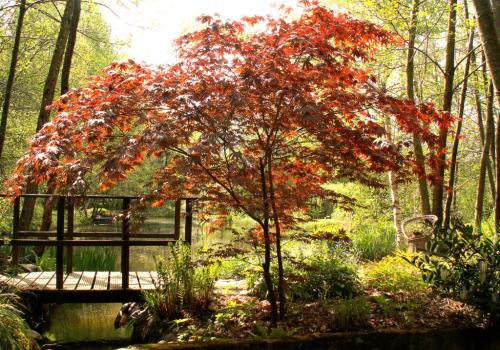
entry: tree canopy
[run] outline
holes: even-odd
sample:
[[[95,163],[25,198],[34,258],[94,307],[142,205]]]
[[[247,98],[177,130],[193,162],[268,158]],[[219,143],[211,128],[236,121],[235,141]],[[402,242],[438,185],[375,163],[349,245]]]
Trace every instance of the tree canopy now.
[[[154,68],[130,62],[112,64],[83,88],[69,92],[51,106],[58,114],[34,138],[28,151],[20,160],[8,185],[18,193],[25,183],[51,181],[61,191],[73,193],[85,191],[87,176],[97,167],[101,191],[126,178],[129,172],[149,157],[167,157],[166,166],[156,171],[153,195],[157,204],[180,195],[203,195],[215,200],[218,209],[227,208],[228,202],[256,219],[261,218],[262,206],[254,200],[261,196],[260,159],[265,165],[272,163],[274,175],[274,190],[278,198],[280,214],[286,222],[310,197],[319,195],[346,202],[350,200],[321,186],[334,178],[356,180],[372,186],[381,186],[380,180],[371,174],[392,171],[397,172],[401,178],[410,174],[414,161],[402,142],[392,145],[384,141],[383,118],[392,118],[403,131],[419,134],[431,151],[428,163],[433,164],[439,151],[432,125],[447,128],[450,117],[439,113],[430,105],[417,105],[388,96],[378,89],[366,63],[371,61],[378,47],[393,42],[391,34],[376,25],[334,12],[313,2],[304,2],[304,11],[299,18],[246,17],[239,21],[224,21],[216,17],[203,16],[199,19],[206,27],[178,38],[179,62],[168,67]]]

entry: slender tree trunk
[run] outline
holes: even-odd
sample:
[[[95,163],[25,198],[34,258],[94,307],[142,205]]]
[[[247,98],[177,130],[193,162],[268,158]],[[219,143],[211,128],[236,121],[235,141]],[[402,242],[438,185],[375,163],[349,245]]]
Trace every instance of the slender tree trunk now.
[[[483,212],[484,194],[486,171],[488,159],[489,149],[490,149],[489,145],[494,136],[494,125],[493,110],[494,98],[493,85],[491,82],[490,84],[488,96],[487,110],[486,131],[485,140],[483,145],[480,163],[480,167],[477,191],[476,199],[475,220],[475,228],[480,229],[482,220]]]
[[[275,227],[276,250],[278,267],[278,285],[279,307],[279,316],[282,321],[284,317],[286,312],[286,297],[285,293],[284,272],[282,257],[281,246],[281,230],[278,210],[277,209],[275,193],[274,188],[274,179],[272,171],[272,160],[271,155],[267,157],[269,185],[270,199],[273,215],[273,220]]]
[[[415,102],[414,81],[414,65],[415,49],[416,29],[420,4],[420,0],[413,0],[412,5],[408,45],[406,68],[406,82],[407,96],[410,101]],[[419,192],[420,194],[421,210],[423,215],[427,215],[431,213],[429,194],[426,177],[425,160],[421,141],[418,135],[414,133],[413,136],[413,145],[418,173]],[[390,173],[388,177],[392,177]]]
[[[495,207],[494,216],[495,234],[495,238],[497,238],[500,231],[500,164],[497,163],[500,162],[500,113],[498,113],[496,121],[496,138],[495,136],[496,144],[496,157],[497,161],[496,172],[496,181],[497,187],[496,185]],[[491,114],[493,115],[493,110]],[[493,106],[493,101],[492,104]]]
[[[6,85],[3,102],[1,119],[0,124],[0,160],[2,159],[6,133],[8,118],[11,96],[14,83],[19,53],[19,49],[21,38],[21,36],[26,8],[26,0],[21,0],[19,6],[19,12],[17,21],[15,37],[12,51],[9,72]]]
[[[78,27],[81,9],[81,0],[73,0],[74,2],[73,12],[71,18],[70,29],[67,41],[61,73],[61,87],[60,91],[61,95],[66,93],[69,89],[69,81],[73,55],[76,43]],[[46,231],[50,229],[52,222],[52,213],[55,202],[52,198],[44,200],[44,207],[40,229],[42,231]],[[46,194],[53,194],[53,187],[49,187],[46,192]]]
[[[465,63],[463,84],[462,87],[459,105],[459,118],[456,127],[450,162],[449,178],[448,185],[449,191],[445,201],[444,223],[444,227],[449,227],[451,219],[451,210],[454,196],[455,180],[455,176],[457,168],[457,159],[459,143],[460,139],[467,93],[468,82],[471,60],[471,55],[474,44],[474,30],[471,28],[469,35],[468,48],[467,53],[468,55]],[[467,4],[465,1],[465,18],[469,19]]]
[[[500,19],[495,18],[490,0],[472,0],[476,10],[478,26],[481,39],[487,62],[496,93],[497,99],[497,104],[500,105],[500,46],[499,33],[497,33],[496,25],[500,26]],[[499,1],[495,0],[495,12],[500,13],[498,2]]]
[[[446,112],[451,112],[454,88],[453,88],[455,68],[454,66],[455,58],[456,28],[456,10],[457,0],[449,0],[449,15],[447,35],[446,53],[445,62],[445,79],[442,109]],[[433,206],[432,211],[438,218],[436,224],[438,227],[442,225],[443,219],[444,180],[446,164],[446,154],[443,152],[436,170],[436,182],[433,187]],[[446,128],[439,131],[439,144],[442,149],[446,149],[447,143],[447,138],[448,134]]]
[[[45,81],[39,114],[38,118],[36,131],[38,132],[47,121],[48,121],[50,113],[45,108],[52,103],[55,94],[55,90],[59,73],[63,59],[64,53],[70,30],[71,19],[75,0],[66,0],[66,3],[59,31],[46,80]],[[25,198],[20,217],[20,230],[27,230],[31,225],[36,200],[33,198]],[[37,184],[29,183],[24,191],[27,193],[36,193],[38,189]]]
[[[61,95],[65,94],[69,90],[70,86],[69,81],[70,76],[70,72],[72,65],[72,61],[76,44],[77,35],[80,16],[81,10],[81,0],[74,0],[74,4],[73,13],[71,18],[70,31],[68,37],[61,74]]]
[[[263,273],[268,293],[268,298],[271,308],[271,324],[274,329],[277,325],[278,316],[276,298],[273,285],[270,268],[271,260],[271,243],[269,223],[269,200],[267,192],[267,183],[265,173],[265,167],[264,160],[260,157],[260,170],[262,189],[264,215],[264,219],[262,227],[264,236],[265,250],[265,254],[263,266]]]
[[[492,130],[490,134],[485,134],[483,124],[483,110],[482,105],[480,99],[480,95],[476,88],[474,90],[475,100],[478,117],[478,122],[481,140],[481,145],[484,145],[485,137],[490,137],[489,145],[490,143],[489,156],[487,159],[487,172],[490,190],[492,199],[494,200],[496,195],[495,185],[495,181],[493,173],[496,166],[495,155],[495,149],[494,130]],[[482,68],[483,90],[483,94],[488,100],[490,83],[489,81],[487,71],[487,65],[483,50],[482,55]],[[472,59],[475,67],[476,65],[476,56],[474,50],[472,54]],[[485,116],[493,118],[493,115],[489,115],[488,112]],[[494,125],[493,119],[489,122]]]
[[[485,134],[483,118],[483,112],[479,94],[477,90],[478,89],[474,89],[474,97],[476,106],[477,116],[477,122],[479,127],[479,131],[481,143],[481,146],[484,147],[485,141]],[[494,200],[496,191],[495,188],[495,182],[493,174],[493,170],[491,164],[490,158],[488,156],[486,164],[486,168],[488,179],[491,195]],[[491,140],[488,142],[491,143]],[[480,174],[479,176],[481,176],[481,172]],[[482,147],[481,150],[482,153]]]
[[[401,245],[405,239],[402,228],[401,212],[400,208],[399,193],[399,187],[397,183],[393,172],[389,170],[388,175],[388,179],[391,193],[391,197],[393,212],[393,220],[395,225],[396,231],[396,242],[397,246]],[[393,144],[392,127],[389,118],[386,118],[385,125],[386,123],[386,134],[387,140],[391,145]]]

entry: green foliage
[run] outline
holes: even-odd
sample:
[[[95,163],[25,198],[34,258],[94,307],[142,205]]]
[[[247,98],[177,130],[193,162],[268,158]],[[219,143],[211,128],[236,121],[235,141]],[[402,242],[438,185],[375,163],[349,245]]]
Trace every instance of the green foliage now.
[[[336,328],[340,330],[349,330],[362,329],[368,326],[370,318],[370,305],[365,297],[357,297],[357,298],[337,300],[334,305],[333,314],[333,320]]]
[[[183,309],[189,309],[193,311],[199,311],[208,308],[210,302],[213,296],[215,280],[215,272],[208,266],[202,266],[195,269],[190,246],[178,241],[170,250],[170,254],[165,258],[156,258],[158,277],[156,289],[144,292],[144,296],[149,308],[150,319],[155,322],[167,323],[181,317]]]
[[[361,259],[372,260],[377,260],[393,253],[396,248],[396,233],[394,228],[378,223],[377,224],[363,225],[359,225],[350,236],[353,242],[353,244]]]
[[[356,266],[357,258],[344,243],[333,242],[331,243],[309,243],[307,252],[288,251],[283,262],[285,274],[286,292],[289,298],[296,300],[308,301],[329,299],[337,297],[352,297],[359,292],[359,280]],[[249,268],[246,279],[250,288],[259,298],[264,299],[267,291],[260,269]],[[272,264],[272,270],[273,284],[277,285],[278,272],[276,264]]]
[[[18,297],[14,294],[8,291],[2,290],[2,286],[0,286],[0,349],[7,350],[27,350],[34,349],[33,342],[29,335],[30,331],[29,327],[22,317],[22,314],[20,310]]]
[[[379,261],[366,264],[363,269],[362,282],[367,286],[375,288],[381,291],[391,293],[406,292],[416,296],[422,296],[427,294],[429,290],[429,285],[423,281],[421,272],[415,267],[410,264],[400,255],[388,256]]]
[[[357,273],[355,257],[344,247],[340,245],[333,245],[323,244],[316,247],[312,255],[304,261],[304,266],[300,262],[298,266],[299,275],[289,281],[289,285],[290,295],[292,299],[304,300],[308,301],[322,299],[328,299],[338,297],[352,297],[358,293],[359,289],[359,281]]]
[[[473,227],[464,225],[456,222],[451,229],[440,229],[428,240],[427,247],[430,253],[422,256],[417,256],[410,260],[413,264],[421,270],[425,279],[440,291],[461,299],[490,312],[491,320],[498,321],[500,317],[499,297],[500,293],[500,243],[473,231]]]

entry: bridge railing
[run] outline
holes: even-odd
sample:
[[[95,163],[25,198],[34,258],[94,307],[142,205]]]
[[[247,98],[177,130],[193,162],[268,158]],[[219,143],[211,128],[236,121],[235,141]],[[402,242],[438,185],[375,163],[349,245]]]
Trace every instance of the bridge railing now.
[[[185,201],[185,214],[184,239],[187,243],[192,244],[193,203],[197,198],[181,198],[175,201],[174,228],[174,233],[130,233],[130,205],[132,200],[137,200],[142,197],[126,196],[90,195],[75,197],[59,195],[41,194],[24,194],[14,199],[13,216],[13,237],[10,243],[12,247],[12,261],[14,265],[19,263],[21,247],[26,246],[51,246],[56,247],[56,290],[64,289],[64,251],[66,247],[66,271],[69,275],[73,270],[73,247],[80,246],[115,247],[121,247],[121,261],[122,289],[128,289],[129,285],[130,263],[130,247],[137,246],[160,246],[175,242],[180,239],[182,201]],[[122,201],[122,219],[121,232],[74,232],[74,218],[75,200],[77,199],[113,199]],[[20,210],[22,197],[47,198],[57,198],[57,218],[55,231],[20,230]]]

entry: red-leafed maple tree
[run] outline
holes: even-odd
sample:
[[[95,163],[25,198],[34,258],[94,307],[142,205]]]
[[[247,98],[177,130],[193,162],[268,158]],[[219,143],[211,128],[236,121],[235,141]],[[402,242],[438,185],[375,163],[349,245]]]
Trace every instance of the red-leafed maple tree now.
[[[113,64],[91,80],[85,88],[70,91],[52,105],[57,114],[33,139],[29,150],[19,161],[8,185],[12,191],[20,193],[27,182],[49,182],[62,193],[80,193],[86,191],[88,174],[98,174],[102,191],[122,180],[148,157],[167,156],[168,162],[154,173],[155,185],[150,194],[156,205],[179,196],[200,195],[209,199],[210,208],[223,213],[234,209],[252,217],[260,228],[265,249],[263,268],[274,325],[278,316],[278,306],[270,273],[272,245],[276,250],[279,275],[278,294],[281,317],[285,309],[281,247],[282,231],[294,224],[294,213],[304,209],[309,198],[320,197],[348,205],[352,199],[326,189],[323,185],[338,178],[358,181],[371,186],[383,186],[376,174],[392,170],[402,179],[412,174],[414,164],[411,154],[403,145],[384,142],[383,118],[392,118],[403,132],[415,133],[428,145],[430,166],[439,156],[438,140],[432,129],[447,127],[447,116],[436,112],[431,105],[418,106],[380,93],[375,87],[375,81],[366,67],[379,46],[391,43],[391,34],[376,25],[334,12],[312,1],[302,1],[303,12],[295,19],[263,17],[245,17],[238,21],[224,21],[216,17],[203,16],[199,20],[205,25],[203,29],[182,36],[178,41],[179,62],[166,67],[154,68],[130,62]]]

